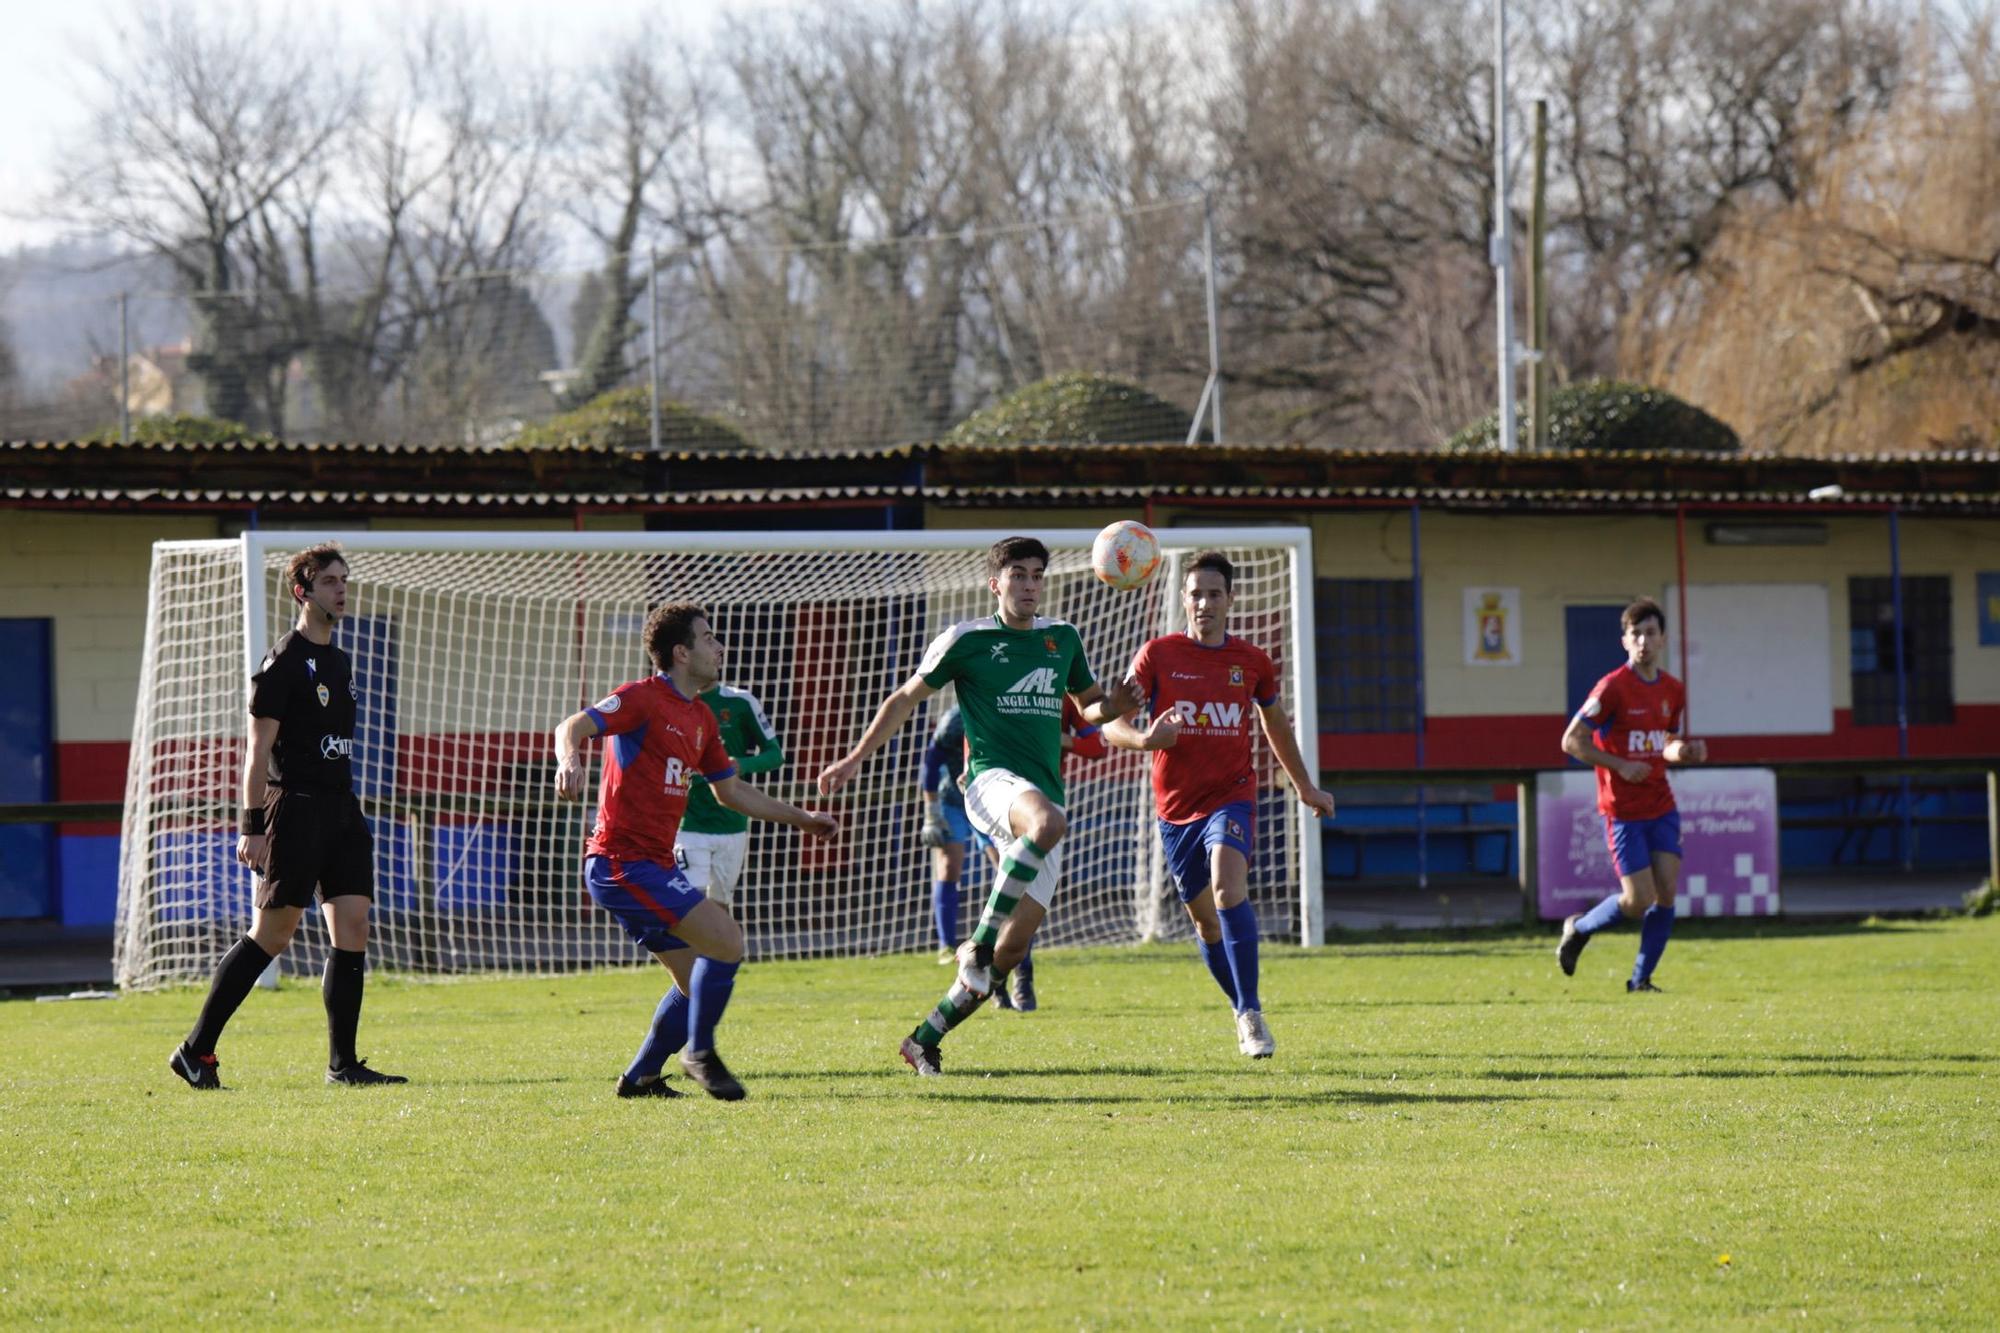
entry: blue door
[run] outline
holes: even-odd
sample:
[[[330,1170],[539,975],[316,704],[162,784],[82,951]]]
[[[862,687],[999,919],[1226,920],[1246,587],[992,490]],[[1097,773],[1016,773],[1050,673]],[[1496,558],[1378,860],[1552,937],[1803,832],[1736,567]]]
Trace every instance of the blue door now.
[[[0,618],[0,804],[51,802],[53,798],[54,764],[52,677],[52,621],[46,618]],[[52,918],[58,915],[56,896],[56,827],[51,824],[0,824],[0,919]]]
[[[1597,681],[1626,661],[1620,621],[1624,608],[1623,604],[1610,605],[1573,605],[1565,608],[1566,686],[1566,717],[1573,717]]]

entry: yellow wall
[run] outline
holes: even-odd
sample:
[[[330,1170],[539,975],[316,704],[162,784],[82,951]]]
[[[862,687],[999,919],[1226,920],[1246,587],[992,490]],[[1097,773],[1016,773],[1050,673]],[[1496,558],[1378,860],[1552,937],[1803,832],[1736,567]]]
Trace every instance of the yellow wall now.
[[[137,695],[153,541],[215,538],[218,526],[212,516],[111,515],[12,510],[0,512],[0,616],[54,619],[55,735],[61,741],[128,740]]]

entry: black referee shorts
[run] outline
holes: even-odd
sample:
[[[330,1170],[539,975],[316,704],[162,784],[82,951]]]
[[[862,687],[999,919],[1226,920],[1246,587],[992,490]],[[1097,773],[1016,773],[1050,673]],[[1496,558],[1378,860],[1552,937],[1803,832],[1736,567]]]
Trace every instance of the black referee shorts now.
[[[312,906],[316,889],[322,901],[350,894],[373,898],[372,838],[354,793],[289,791],[272,785],[266,797],[267,855],[266,872],[256,880],[255,905],[259,908]]]

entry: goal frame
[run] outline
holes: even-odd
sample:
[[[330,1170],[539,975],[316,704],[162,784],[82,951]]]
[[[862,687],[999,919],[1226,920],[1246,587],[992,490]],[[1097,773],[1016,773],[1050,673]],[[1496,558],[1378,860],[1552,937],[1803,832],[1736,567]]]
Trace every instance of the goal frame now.
[[[1090,547],[1099,530],[1077,528],[852,530],[764,533],[732,531],[563,533],[547,531],[421,532],[248,530],[241,535],[245,644],[244,679],[256,670],[272,641],[264,583],[266,555],[275,550],[294,551],[306,540],[337,542],[354,549],[418,552],[540,550],[556,547],[578,551],[674,552],[789,551],[867,552],[883,550],[885,537],[895,548],[910,551],[975,549],[1011,535],[1032,536],[1051,546]],[[1289,718],[1300,753],[1317,781],[1318,729],[1312,535],[1306,526],[1178,527],[1157,530],[1176,547],[1269,546],[1287,549],[1292,603],[1289,656],[1296,665],[1295,715]],[[1300,945],[1311,948],[1324,943],[1324,895],[1322,849],[1315,818],[1302,816],[1297,869],[1300,887]]]

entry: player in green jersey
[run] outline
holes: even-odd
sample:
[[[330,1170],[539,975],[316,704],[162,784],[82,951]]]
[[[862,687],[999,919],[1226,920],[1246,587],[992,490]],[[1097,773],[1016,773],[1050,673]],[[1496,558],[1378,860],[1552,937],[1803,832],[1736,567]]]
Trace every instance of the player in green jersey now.
[[[1087,726],[1097,726],[1135,711],[1143,701],[1135,681],[1126,679],[1107,691],[1094,678],[1076,628],[1066,622],[1037,616],[1049,554],[1033,537],[1010,537],[994,544],[987,556],[987,587],[997,600],[996,615],[953,625],[931,643],[914,675],[886,698],[852,751],[819,774],[819,790],[831,795],[852,780],[862,762],[907,721],[921,701],[953,683],[967,734],[966,812],[973,826],[995,841],[1001,853],[995,884],[974,934],[960,947],[957,980],[931,1013],[902,1044],[900,1054],[920,1076],[940,1074],[939,1041],[992,993],[994,971],[1006,972],[1019,962],[1044,916],[1059,875],[1058,845],[1067,830],[1061,773],[1064,695],[1075,701]]]
[[[708,898],[730,908],[746,857],[748,841],[748,817],[720,805],[706,781],[697,775],[690,779],[687,804],[673,858],[694,887],[703,890]],[[724,750],[736,761],[737,777],[746,778],[777,769],[785,758],[775,731],[756,697],[746,690],[718,684],[698,696],[715,713]]]

